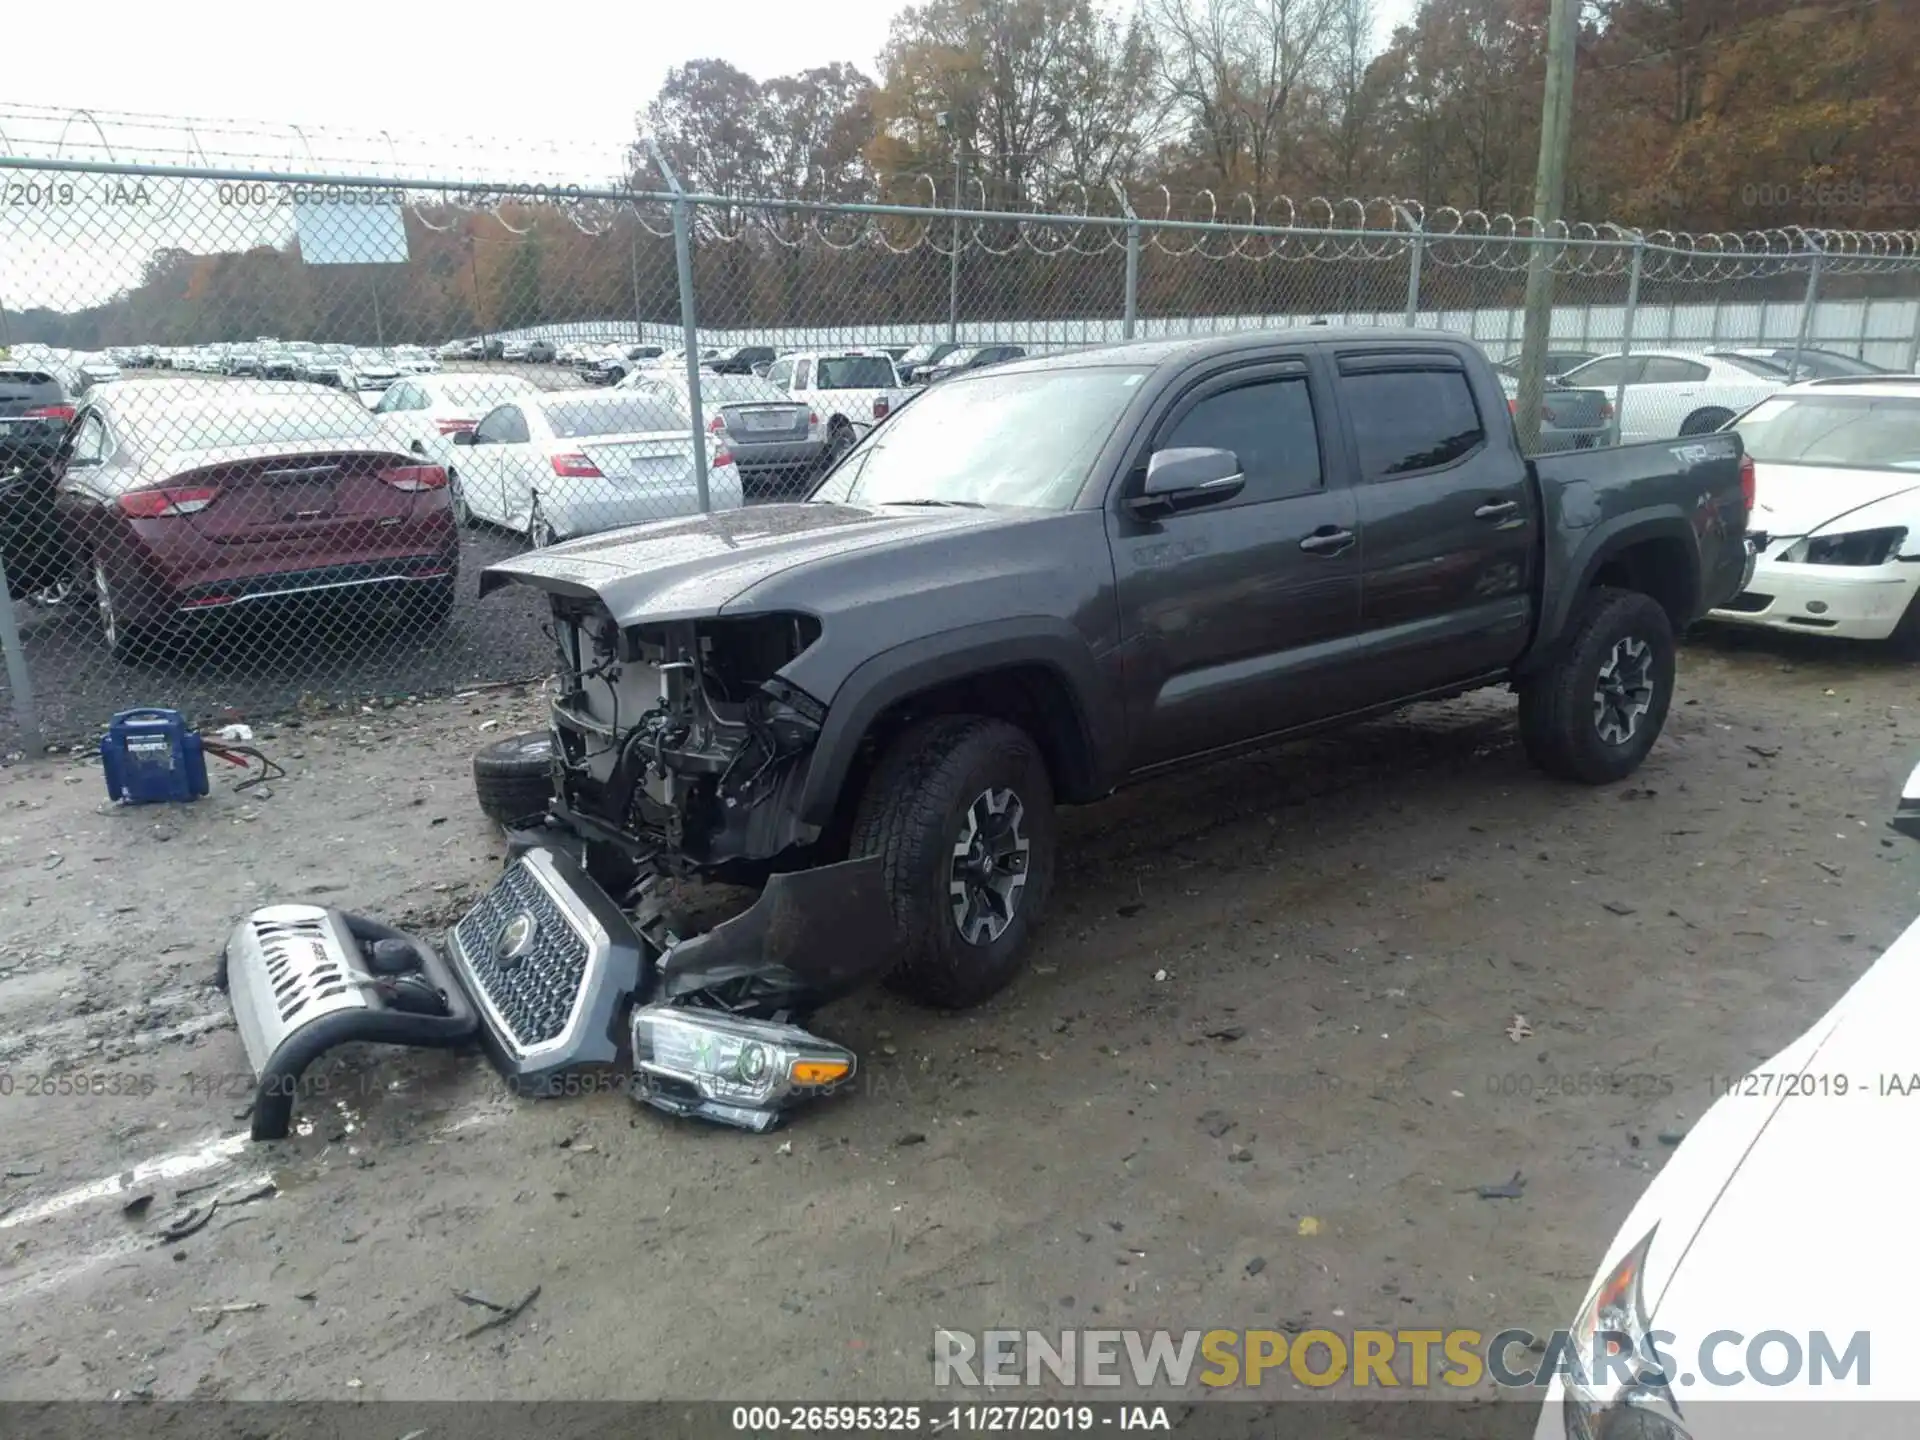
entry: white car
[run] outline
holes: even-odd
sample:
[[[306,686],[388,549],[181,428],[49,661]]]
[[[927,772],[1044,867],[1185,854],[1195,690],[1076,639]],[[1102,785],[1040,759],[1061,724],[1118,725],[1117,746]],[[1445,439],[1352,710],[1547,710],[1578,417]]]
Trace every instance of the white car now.
[[[1568,387],[1600,390],[1613,397],[1624,380],[1625,387],[1619,406],[1620,440],[1625,444],[1710,433],[1785,385],[1785,377],[1758,362],[1724,353],[1696,354],[1673,350],[1635,350],[1629,354],[1603,356],[1567,371],[1560,381]]]
[[[436,374],[442,369],[439,363],[424,347],[414,345],[399,345],[390,350],[390,358],[402,372],[410,374]]]
[[[504,340],[501,344],[501,360],[511,362],[522,362],[528,359],[530,341],[525,339],[518,338]]]
[[[1891,640],[1920,654],[1920,379],[1890,376],[1805,382],[1775,393],[1739,418],[1733,427],[1755,463],[1755,506],[1747,527],[1759,544],[1754,573],[1743,591],[1709,616],[1727,623],[1863,640]]]
[[[452,473],[461,453],[453,446],[453,436],[473,429],[481,417],[502,403],[542,392],[538,384],[524,376],[492,373],[458,372],[444,375],[403,377],[387,389],[373,408],[383,431],[396,445],[424,457]]]
[[[1649,1186],[1608,1248],[1571,1331],[1571,1364],[1555,1368],[1534,1440],[1594,1440],[1615,1435],[1658,1440],[1746,1440],[1750,1437],[1906,1437],[1914,1434],[1920,1370],[1908,1361],[1920,1339],[1909,1282],[1920,1279],[1912,1226],[1912,1149],[1920,1087],[1913,1033],[1920,1010],[1920,922],[1894,942],[1811,1029],[1748,1074],[1714,1080],[1720,1095]],[[1920,770],[1913,772],[1892,824],[1920,840]],[[1605,1356],[1608,1334],[1621,1336],[1617,1366]]]
[[[383,392],[406,373],[394,360],[376,350],[358,350],[353,353],[345,368],[344,377],[349,381],[348,388],[362,392]]]
[[[805,351],[774,359],[764,379],[799,403],[804,403],[827,427],[827,450],[829,464],[850,449],[860,437],[908,399],[911,393],[900,381],[891,356],[880,350]]]
[[[465,524],[475,518],[525,534],[536,549],[561,540],[649,521],[697,514],[700,508],[692,439],[681,415],[652,397],[614,390],[550,391],[509,401],[488,412],[471,432],[455,435],[457,483],[450,485],[456,518]],[[738,508],[744,504],[742,477],[725,445],[709,445],[708,496],[713,510]]]

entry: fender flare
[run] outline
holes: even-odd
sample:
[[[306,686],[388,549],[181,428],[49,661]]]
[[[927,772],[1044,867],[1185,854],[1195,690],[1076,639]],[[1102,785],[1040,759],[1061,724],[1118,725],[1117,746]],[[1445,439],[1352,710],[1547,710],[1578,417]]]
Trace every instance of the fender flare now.
[[[1117,702],[1101,704],[1099,675],[1085,640],[1069,623],[1052,617],[1031,616],[966,625],[897,645],[863,662],[843,681],[828,704],[827,716],[809,759],[799,801],[799,821],[823,828],[831,822],[861,742],[876,719],[888,708],[920,692],[976,674],[1024,665],[1040,665],[1058,676],[1072,701],[1073,719],[1087,762],[1084,776],[1070,777],[1065,789],[1104,790],[1121,740],[1114,728],[1120,712]]]
[[[1518,669],[1525,673],[1550,659],[1564,637],[1575,607],[1592,587],[1594,577],[1607,562],[1628,547],[1650,540],[1678,540],[1688,558],[1684,612],[1688,619],[1694,618],[1701,585],[1701,562],[1698,539],[1688,518],[1677,506],[1666,505],[1650,513],[1640,509],[1592,527],[1559,568],[1562,575],[1573,577],[1572,582],[1548,590],[1534,643]]]

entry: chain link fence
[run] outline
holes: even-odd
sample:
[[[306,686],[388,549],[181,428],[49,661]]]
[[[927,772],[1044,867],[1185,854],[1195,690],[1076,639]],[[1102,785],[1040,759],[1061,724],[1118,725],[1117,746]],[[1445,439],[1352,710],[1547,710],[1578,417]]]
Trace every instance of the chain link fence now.
[[[571,537],[803,497],[837,458],[926,384],[1005,359],[1145,339],[1310,323],[1430,326],[1473,336],[1498,359],[1518,353],[1527,266],[1541,252],[1557,276],[1551,349],[1562,368],[1580,355],[1811,347],[1909,372],[1920,357],[1920,263],[1910,237],[1835,233],[1690,238],[1586,227],[1536,237],[1524,222],[1382,200],[1267,209],[1087,191],[1054,212],[994,210],[979,189],[950,209],[927,181],[860,205],[683,195],[664,167],[641,188],[369,178],[0,158],[0,553],[7,579],[0,629],[8,662],[0,709],[23,741],[78,739],[130,705],[175,705],[200,721],[281,711],[308,697],[350,702],[534,676],[549,668],[541,606],[510,588],[480,601],[476,577],[490,562]]]

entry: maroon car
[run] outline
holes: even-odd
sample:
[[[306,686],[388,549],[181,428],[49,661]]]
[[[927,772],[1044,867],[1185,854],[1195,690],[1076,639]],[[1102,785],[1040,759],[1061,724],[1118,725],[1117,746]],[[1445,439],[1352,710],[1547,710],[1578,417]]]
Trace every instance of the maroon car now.
[[[147,637],[206,616],[329,597],[390,599],[405,617],[428,625],[443,621],[453,601],[458,549],[443,470],[392,447],[358,398],[308,384],[195,380],[115,382],[90,390],[74,422],[55,503],[93,591],[106,644],[117,657],[136,651]]]

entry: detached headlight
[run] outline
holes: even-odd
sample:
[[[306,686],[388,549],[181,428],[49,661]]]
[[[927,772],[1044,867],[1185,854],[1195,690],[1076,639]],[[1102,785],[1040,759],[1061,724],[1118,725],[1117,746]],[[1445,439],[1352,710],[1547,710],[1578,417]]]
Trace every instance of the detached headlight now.
[[[701,1118],[756,1131],[771,1129],[783,1110],[802,1100],[830,1092],[852,1078],[857,1064],[854,1053],[793,1025],[744,1019],[715,1012],[663,1006],[636,1008],[631,1021],[636,1099],[672,1114]]]
[[[1874,567],[1885,564],[1899,549],[1909,533],[1903,526],[1876,529],[1806,537],[1789,548],[1780,558],[1788,563]]]
[[[1652,1341],[1642,1293],[1643,1272],[1657,1228],[1641,1240],[1604,1280],[1570,1331],[1574,1374],[1565,1378],[1564,1425],[1568,1440],[1689,1440],[1664,1364]]]

